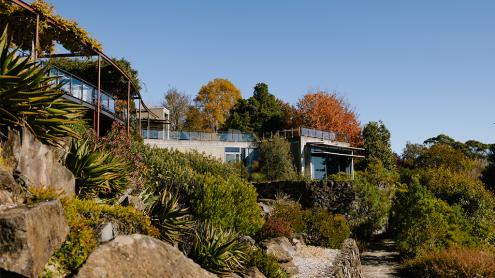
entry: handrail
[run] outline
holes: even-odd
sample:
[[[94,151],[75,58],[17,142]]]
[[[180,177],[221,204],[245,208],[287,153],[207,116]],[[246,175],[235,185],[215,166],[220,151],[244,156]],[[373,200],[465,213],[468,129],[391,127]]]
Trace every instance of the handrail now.
[[[150,114],[156,118],[160,118],[150,110],[142,100],[141,94],[132,80],[127,74],[124,70],[123,70],[115,63],[105,54],[97,49],[94,48],[90,45],[81,41],[79,42],[88,49],[92,51],[96,54],[102,57],[105,61],[109,63],[121,73],[130,83],[136,93],[138,94],[140,102],[145,110]],[[64,29],[54,20],[51,17],[40,14],[35,10],[27,3],[21,0],[9,0],[27,10],[37,15],[43,16],[52,25],[58,28],[63,31]]]

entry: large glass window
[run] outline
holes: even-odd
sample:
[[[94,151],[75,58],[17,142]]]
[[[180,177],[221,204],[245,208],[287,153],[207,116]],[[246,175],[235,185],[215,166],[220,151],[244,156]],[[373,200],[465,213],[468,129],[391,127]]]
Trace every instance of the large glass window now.
[[[311,157],[312,171],[312,178],[315,179],[323,179],[326,177],[327,173],[326,159],[324,157],[318,156],[313,156]]]
[[[240,148],[232,147],[226,147],[225,150],[225,162],[228,163],[233,163],[241,161],[241,150]]]

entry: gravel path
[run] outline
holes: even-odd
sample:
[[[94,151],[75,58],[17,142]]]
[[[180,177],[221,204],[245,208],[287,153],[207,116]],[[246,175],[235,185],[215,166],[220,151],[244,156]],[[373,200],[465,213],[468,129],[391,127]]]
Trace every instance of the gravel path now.
[[[321,278],[332,277],[331,271],[332,263],[334,259],[340,251],[336,249],[328,249],[319,247],[309,246],[300,246],[293,257],[293,261],[295,265],[299,268],[299,273],[293,277],[298,278]]]
[[[388,239],[382,239],[378,238],[372,243],[371,243],[367,251],[361,254],[362,272],[364,278],[385,278],[400,277],[398,273],[399,263],[399,254],[396,250],[395,241]]]

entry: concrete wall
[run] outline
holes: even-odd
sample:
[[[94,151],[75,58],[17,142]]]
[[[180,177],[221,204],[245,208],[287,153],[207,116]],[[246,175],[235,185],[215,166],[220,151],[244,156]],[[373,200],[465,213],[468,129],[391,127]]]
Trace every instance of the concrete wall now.
[[[225,162],[225,147],[251,148],[255,147],[253,142],[236,142],[214,141],[185,140],[171,140],[149,139],[145,139],[143,143],[160,148],[164,148],[175,149],[184,152],[195,150],[201,153],[212,156],[224,162]]]

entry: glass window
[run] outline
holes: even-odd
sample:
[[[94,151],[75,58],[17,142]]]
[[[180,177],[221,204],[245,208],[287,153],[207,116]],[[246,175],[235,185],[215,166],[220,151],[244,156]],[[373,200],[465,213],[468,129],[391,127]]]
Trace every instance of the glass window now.
[[[326,163],[326,159],[323,157],[317,156],[313,156],[311,157],[312,171],[312,178],[315,179],[320,179],[320,180],[325,178],[327,173]]]
[[[225,156],[225,162],[228,163],[234,163],[240,161],[240,154],[226,153]]]
[[[240,153],[240,148],[234,147],[226,147],[225,150],[225,152],[227,152]]]

